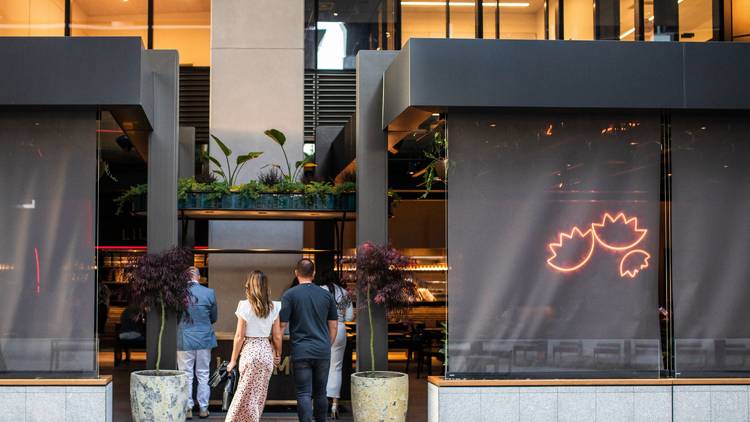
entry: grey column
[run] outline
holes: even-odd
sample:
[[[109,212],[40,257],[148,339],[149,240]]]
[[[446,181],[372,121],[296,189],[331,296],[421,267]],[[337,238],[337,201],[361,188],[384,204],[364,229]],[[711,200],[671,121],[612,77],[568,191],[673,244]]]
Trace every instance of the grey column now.
[[[148,176],[148,203],[147,214],[148,252],[153,253],[160,252],[176,245],[178,240],[177,205],[178,146],[179,59],[176,51],[150,51],[144,52],[143,59],[149,61],[152,74],[144,76],[147,84],[152,88],[153,100],[153,130],[149,139]],[[176,318],[170,314],[164,331],[162,347],[161,369],[176,369]],[[149,314],[147,324],[147,367],[152,369],[155,365],[160,320],[156,311]]]
[[[368,240],[382,245],[388,243],[388,167],[387,134],[383,129],[382,109],[383,87],[383,74],[396,56],[398,52],[360,51],[357,56],[356,67],[357,71],[356,86],[356,130],[357,188],[357,245]],[[375,370],[388,370],[387,318],[383,307],[374,306]],[[357,322],[357,370],[370,370],[370,330],[368,318],[361,312]],[[364,303],[364,298],[360,296],[357,303]]]
[[[292,165],[303,157],[304,125],[304,5],[303,0],[214,0],[212,4],[210,130],[230,147],[235,155],[255,151],[264,152],[261,157],[248,163],[238,178],[238,183],[245,183],[257,177],[262,167],[271,164],[286,164],[279,146],[264,135],[264,130],[274,127],[287,135],[285,148]],[[244,299],[244,282],[249,271],[257,269],[266,272],[274,300],[278,299],[293,279],[293,268],[300,255],[264,254],[260,255],[216,254],[209,257],[209,286],[215,290],[219,309],[215,331],[233,333],[237,320],[234,314],[238,301]],[[214,248],[238,248],[301,249],[303,245],[303,223],[294,221],[212,221],[209,225],[209,247]],[[223,163],[225,158],[212,140],[209,151]]]

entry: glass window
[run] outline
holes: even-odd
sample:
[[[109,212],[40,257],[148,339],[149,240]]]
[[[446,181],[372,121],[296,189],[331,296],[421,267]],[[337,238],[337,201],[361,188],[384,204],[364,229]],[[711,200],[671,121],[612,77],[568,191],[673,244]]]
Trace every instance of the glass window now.
[[[544,2],[540,0],[502,2],[500,9],[500,38],[505,39],[544,39]]]
[[[496,38],[496,12],[499,18],[499,7],[497,7],[497,2],[493,1],[487,1],[484,3],[483,14],[483,38],[488,39],[492,39]]]
[[[654,6],[652,2],[644,2],[644,39],[647,41],[652,41],[654,36],[654,22],[655,18],[654,13]]]
[[[573,111],[567,112],[450,112],[447,119],[449,141],[447,199],[450,306],[448,312],[448,376],[550,377],[550,372],[563,377],[585,377],[594,374],[657,377],[661,362],[658,285],[660,254],[660,122],[658,113]]]
[[[393,25],[395,14],[394,0],[368,0],[361,2],[352,2],[348,0],[320,0],[316,25],[317,41],[317,69],[354,69],[356,65],[356,55],[359,50],[393,49],[395,31]]]
[[[750,42],[750,0],[732,0],[732,39],[735,41]]]
[[[178,49],[181,65],[210,66],[210,46],[211,0],[154,0],[154,13],[153,44],[155,49]]]
[[[71,36],[140,36],[145,47],[147,44],[148,0],[71,0]]]
[[[475,38],[476,33],[475,28],[475,3],[472,1],[449,1],[450,11],[449,34],[449,38]]]
[[[564,0],[564,39],[569,40],[594,40],[594,21],[593,0]]]
[[[0,36],[64,36],[65,10],[64,0],[0,0]]]
[[[688,376],[692,372],[722,372],[737,375],[750,373],[750,333],[750,307],[746,304],[750,293],[750,268],[747,264],[748,250],[750,243],[750,171],[746,165],[750,160],[750,121],[747,115],[711,115],[679,114],[673,116],[671,124],[672,146],[672,260],[674,303],[675,357],[677,375]]]
[[[433,1],[427,2],[421,1],[403,0],[401,3],[401,28],[402,32],[401,41],[403,46],[411,38],[446,38],[446,9],[445,2],[441,1]]]
[[[633,0],[622,0],[619,2],[620,6],[620,33],[619,38],[623,41],[634,41],[636,36],[634,7],[635,5]]]
[[[678,0],[679,24],[679,41],[692,42],[702,42],[711,40],[713,37],[713,29],[712,0]]]
[[[554,40],[558,39],[558,19],[557,21],[558,14],[558,10],[559,0],[547,0],[548,8],[547,7],[548,19],[548,37],[550,40]]]
[[[4,287],[0,298],[0,377],[21,378],[48,377],[91,377],[97,375],[96,314],[95,248],[97,189],[97,125],[95,111],[59,111],[55,112],[0,112],[0,137],[3,141],[3,150],[0,156],[0,233],[13,241],[13,246],[0,248],[0,284]]]

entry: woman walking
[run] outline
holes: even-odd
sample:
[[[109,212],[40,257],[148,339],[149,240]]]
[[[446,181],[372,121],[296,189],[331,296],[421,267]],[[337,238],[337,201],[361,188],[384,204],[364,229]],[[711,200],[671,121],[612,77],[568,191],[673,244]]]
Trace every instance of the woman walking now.
[[[281,302],[271,302],[267,276],[262,272],[257,270],[250,273],[245,284],[246,300],[240,301],[235,313],[238,317],[231,359],[226,370],[230,371],[239,364],[239,382],[225,421],[232,422],[259,422],[262,414],[267,393],[268,386],[274,366],[279,364],[282,350],[282,334],[278,317],[281,307]],[[269,335],[273,340],[269,343]]]
[[[335,273],[330,273],[321,279],[320,286],[325,289],[331,292],[334,297],[336,304],[338,316],[338,328],[335,341],[331,347],[331,359],[327,387],[327,396],[332,399],[331,412],[331,417],[338,420],[338,404],[342,382],[342,375],[344,355],[346,347],[346,333],[345,322],[349,322],[353,320],[353,310],[352,301],[347,291],[340,282]]]

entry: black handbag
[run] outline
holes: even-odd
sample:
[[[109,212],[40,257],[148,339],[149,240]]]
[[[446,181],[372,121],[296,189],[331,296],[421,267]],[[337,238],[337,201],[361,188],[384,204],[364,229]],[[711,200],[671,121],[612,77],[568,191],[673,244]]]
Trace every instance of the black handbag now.
[[[228,362],[224,360],[214,372],[209,382],[210,388],[216,388],[223,382],[225,383],[222,395],[222,411],[227,411],[231,403],[239,381],[239,372],[236,366],[232,371],[227,371]]]

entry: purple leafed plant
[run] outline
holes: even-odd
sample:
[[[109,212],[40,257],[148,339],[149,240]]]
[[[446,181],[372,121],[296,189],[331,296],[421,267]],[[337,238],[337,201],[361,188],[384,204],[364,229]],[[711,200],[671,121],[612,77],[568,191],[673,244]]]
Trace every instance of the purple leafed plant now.
[[[157,354],[155,368],[158,376],[161,357],[162,341],[166,312],[177,314],[178,320],[185,315],[191,299],[189,282],[191,277],[187,270],[193,263],[193,254],[189,249],[174,247],[160,253],[142,255],[128,267],[127,275],[131,290],[131,300],[138,305],[141,315],[144,316],[154,309],[160,309],[161,315],[161,322],[157,346]]]
[[[369,317],[370,336],[371,370],[375,371],[374,346],[374,335],[371,303],[384,306],[388,315],[404,315],[413,305],[417,296],[416,285],[413,280],[413,275],[408,268],[413,264],[411,260],[392,247],[385,245],[378,245],[371,242],[365,242],[358,247],[356,257],[344,261],[344,263],[356,263],[356,272],[346,274],[347,280],[356,282],[356,290],[367,299],[363,305],[360,300],[359,306],[361,310],[366,309]]]

